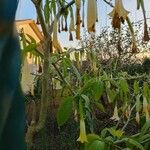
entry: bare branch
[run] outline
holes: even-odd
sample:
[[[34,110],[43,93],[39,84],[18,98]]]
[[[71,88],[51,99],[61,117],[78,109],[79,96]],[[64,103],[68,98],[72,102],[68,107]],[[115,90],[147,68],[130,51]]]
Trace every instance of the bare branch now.
[[[41,8],[41,4],[42,0],[31,0],[35,6],[39,20],[41,25],[44,36],[44,37],[48,37],[48,33],[44,19],[44,18]]]
[[[114,7],[112,3],[107,1],[108,0],[102,0],[110,6],[110,7]]]

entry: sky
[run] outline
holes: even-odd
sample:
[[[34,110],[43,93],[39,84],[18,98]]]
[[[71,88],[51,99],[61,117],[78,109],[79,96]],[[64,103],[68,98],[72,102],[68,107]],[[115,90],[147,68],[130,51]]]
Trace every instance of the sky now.
[[[20,0],[17,12],[16,17],[17,20],[30,19],[36,19],[36,12],[34,7],[31,1],[32,0]],[[101,28],[105,26],[110,25],[110,19],[108,15],[112,8],[105,3],[104,4],[103,0],[98,0],[98,6],[99,21],[96,28],[97,33],[100,32]],[[136,1],[138,0],[123,0],[124,8],[131,12],[133,12],[129,15],[132,21],[136,22],[142,19],[142,14],[141,10],[139,11],[136,10]],[[77,42],[69,42],[69,34],[67,33],[61,33],[63,34],[59,35],[59,39],[63,46],[67,47],[71,47],[73,45],[77,45]],[[150,18],[150,0],[144,0],[145,4],[146,11],[147,13],[147,17]],[[114,3],[115,0],[113,0]],[[67,0],[70,1],[72,0]]]

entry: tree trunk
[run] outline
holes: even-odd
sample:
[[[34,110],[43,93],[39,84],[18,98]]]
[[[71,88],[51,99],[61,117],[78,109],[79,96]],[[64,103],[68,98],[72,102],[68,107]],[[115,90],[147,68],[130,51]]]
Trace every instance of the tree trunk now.
[[[43,55],[44,61],[43,66],[42,83],[42,89],[41,102],[39,118],[38,122],[30,125],[28,128],[26,135],[26,139],[27,145],[28,150],[31,150],[33,141],[33,136],[34,138],[35,133],[39,132],[44,126],[46,121],[47,115],[48,105],[49,107],[48,102],[50,99],[50,88],[51,90],[50,84],[51,86],[50,81],[49,67],[50,61],[50,53],[52,50],[52,44],[51,37],[47,37],[46,39],[45,37],[44,48],[44,57]]]

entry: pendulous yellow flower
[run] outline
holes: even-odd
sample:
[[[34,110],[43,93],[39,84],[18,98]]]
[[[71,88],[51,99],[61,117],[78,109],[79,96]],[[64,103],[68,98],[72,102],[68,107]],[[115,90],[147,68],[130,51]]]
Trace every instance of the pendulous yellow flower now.
[[[88,142],[86,134],[85,122],[83,118],[81,118],[80,121],[80,135],[78,139],[76,140],[79,141],[82,143]]]
[[[124,22],[127,18],[129,13],[130,12],[126,10],[123,5],[122,0],[115,0],[115,5],[113,11],[110,13],[109,14],[110,17],[112,17],[112,25],[116,30],[118,28],[119,30],[121,26],[121,22],[124,23]]]

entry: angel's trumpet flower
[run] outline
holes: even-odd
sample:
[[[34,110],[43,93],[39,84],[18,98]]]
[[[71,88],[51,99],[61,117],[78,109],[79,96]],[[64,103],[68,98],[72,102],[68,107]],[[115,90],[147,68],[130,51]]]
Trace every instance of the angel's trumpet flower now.
[[[112,24],[113,28],[118,29],[120,29],[121,25],[121,21],[123,24],[124,22],[127,18],[129,13],[130,12],[126,10],[123,5],[122,0],[115,0],[115,4],[114,8],[110,14],[109,12],[110,17],[112,17]]]
[[[76,140],[79,141],[82,143],[88,142],[86,134],[85,122],[83,118],[81,118],[80,121],[80,135],[78,139]]]
[[[113,117],[111,117],[112,120],[117,121],[120,119],[118,113],[117,103],[114,109],[114,112]]]

